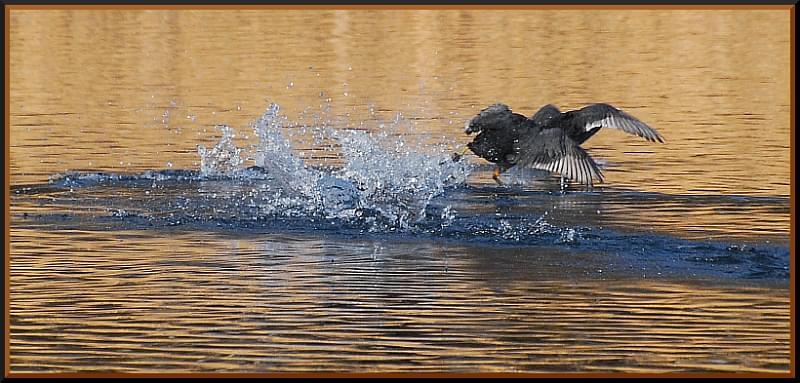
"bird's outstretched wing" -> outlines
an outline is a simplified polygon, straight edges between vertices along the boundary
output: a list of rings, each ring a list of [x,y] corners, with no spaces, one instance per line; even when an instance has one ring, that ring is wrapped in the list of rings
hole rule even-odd
[[[601,183],[603,180],[602,173],[597,165],[587,152],[570,139],[562,129],[543,129],[533,134],[529,134],[519,142],[515,148],[517,154],[516,165],[555,172],[566,178],[573,180],[588,186],[592,186],[592,179],[598,179]]]
[[[535,124],[539,125],[543,125],[551,119],[555,117],[560,116],[561,112],[556,106],[552,104],[548,104],[543,107],[532,116],[531,119]]]
[[[573,123],[577,124],[583,131],[589,131],[597,127],[618,129],[630,134],[639,136],[653,142],[664,142],[663,137],[655,130],[629,114],[608,104],[600,103],[596,103],[568,113],[573,114]]]

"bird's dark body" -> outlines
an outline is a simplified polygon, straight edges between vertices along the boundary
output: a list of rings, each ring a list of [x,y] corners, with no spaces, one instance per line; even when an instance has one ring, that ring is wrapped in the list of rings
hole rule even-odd
[[[520,163],[537,168],[558,172],[567,178],[572,178],[591,186],[591,178],[603,179],[600,170],[588,154],[579,146],[595,134],[603,127],[616,128],[642,137],[648,140],[664,142],[657,132],[640,121],[608,104],[593,104],[581,109],[562,113],[554,105],[546,105],[530,118],[512,112],[505,104],[495,104],[485,109],[465,124],[466,134],[477,133],[475,139],[466,146],[476,155],[496,164],[498,168],[495,174],[495,180],[499,174]]]
[[[516,152],[515,145],[519,142],[519,138],[528,133],[530,129],[535,129],[534,124],[524,116],[520,115],[515,115],[513,123],[497,130],[491,129],[484,130],[476,136],[474,140],[467,145],[472,152],[480,157],[496,164],[505,170],[513,166]]]
[[[537,121],[518,114],[515,115],[510,124],[502,125],[497,129],[483,129],[467,146],[475,155],[497,164],[505,170],[513,166],[518,155],[518,145],[521,138],[527,135],[534,135],[541,130],[564,127],[564,133],[577,144],[583,143],[600,130],[600,125],[586,132],[576,121],[575,113],[569,112],[550,117],[547,121]]]

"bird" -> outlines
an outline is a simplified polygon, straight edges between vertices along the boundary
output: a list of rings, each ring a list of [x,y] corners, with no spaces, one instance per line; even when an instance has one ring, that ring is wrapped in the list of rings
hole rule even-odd
[[[644,138],[649,141],[664,143],[664,139],[656,130],[629,114],[609,104],[603,103],[594,103],[580,109],[562,112],[553,104],[544,105],[530,118],[512,111],[507,104],[496,103],[482,110],[475,116],[465,122],[464,130],[467,135],[477,133],[472,142],[468,143],[461,154],[457,153],[454,157],[465,154],[469,150],[478,156],[496,164],[492,178],[502,186],[499,175],[515,166],[526,167],[560,173],[562,189],[566,187],[565,179],[576,181],[591,188],[595,178],[603,183],[603,174],[592,157],[581,145],[603,128],[615,129]]]

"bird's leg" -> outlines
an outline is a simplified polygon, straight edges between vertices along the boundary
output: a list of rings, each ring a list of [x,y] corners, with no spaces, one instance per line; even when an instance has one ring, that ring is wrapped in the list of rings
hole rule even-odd
[[[461,151],[452,154],[452,160],[453,162],[457,162],[469,151],[469,147],[465,146]]]
[[[492,177],[499,186],[503,186],[504,185],[502,181],[499,178],[499,177],[501,173],[502,172],[500,167],[498,166],[497,166],[494,171]]]

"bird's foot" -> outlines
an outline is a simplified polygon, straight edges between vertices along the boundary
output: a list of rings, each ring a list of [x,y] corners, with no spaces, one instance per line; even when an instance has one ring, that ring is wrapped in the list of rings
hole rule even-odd
[[[461,151],[452,154],[451,158],[453,162],[457,162],[461,160],[463,156],[467,154],[470,148],[465,146]]]
[[[499,177],[494,176],[492,177],[499,187],[500,186],[505,186],[505,185],[499,178]]]
[[[499,167],[497,168],[495,168],[495,169],[492,176],[493,180],[499,185],[497,186],[505,186],[505,184],[501,181],[499,177],[501,173],[501,171]]]

